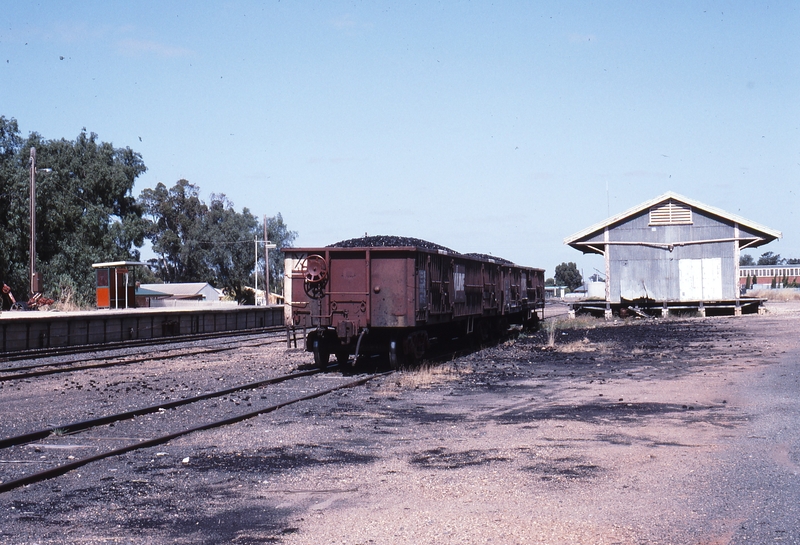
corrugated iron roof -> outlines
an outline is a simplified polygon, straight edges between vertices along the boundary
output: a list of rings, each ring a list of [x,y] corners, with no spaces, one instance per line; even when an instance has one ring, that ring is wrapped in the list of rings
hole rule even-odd
[[[669,191],[651,200],[647,201],[580,231],[564,239],[565,244],[570,245],[589,237],[606,228],[621,222],[630,217],[666,201],[673,200],[686,204],[694,208],[725,219],[741,226],[764,234],[765,241],[758,244],[752,244],[751,247],[762,245],[782,237],[782,233],[736,215]]]
[[[198,282],[194,283],[180,283],[158,284],[140,284],[139,288],[141,288],[175,296],[190,296],[199,294],[203,288],[209,286],[213,288],[209,283],[203,282]]]

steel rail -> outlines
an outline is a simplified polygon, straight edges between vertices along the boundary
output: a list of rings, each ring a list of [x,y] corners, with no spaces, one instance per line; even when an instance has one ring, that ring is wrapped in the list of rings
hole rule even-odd
[[[148,361],[153,361],[233,350],[239,349],[240,345],[200,349],[190,352],[171,354],[160,356],[136,357],[125,359],[125,355],[100,356],[90,359],[94,360],[115,359],[105,363],[89,364],[64,368],[83,360],[76,360],[65,362],[56,362],[0,369],[0,382],[76,371],[90,369],[104,368]],[[28,371],[28,372],[6,375],[1,373],[15,372],[13,371]],[[284,340],[267,342],[261,344],[275,344]],[[40,371],[30,371],[47,367],[54,368]],[[175,348],[167,348],[163,351],[180,350]]]
[[[16,436],[0,439],[0,449],[16,446],[45,438],[57,432],[61,434],[68,434],[136,417],[182,406],[230,394],[239,391],[252,389],[271,384],[275,384],[320,373],[324,370],[313,369],[262,380],[199,395],[115,414],[79,422],[39,430]]]
[[[0,493],[11,491],[17,488],[53,478],[96,461],[124,454],[136,450],[156,446],[188,434],[233,424],[271,412],[290,405],[324,396],[339,390],[359,386],[376,378],[392,372],[388,372],[377,375],[373,375],[301,397],[285,401],[265,408],[217,421],[211,422],[169,434],[115,449],[93,456],[81,459],[53,468],[0,484]]]
[[[146,339],[134,339],[126,341],[118,341],[106,343],[85,344],[70,346],[16,351],[0,353],[0,362],[18,361],[24,359],[39,358],[75,354],[105,350],[120,349],[153,345],[186,342],[223,337],[251,335],[266,332],[278,332],[285,331],[285,325],[246,329],[172,336],[155,337]]]

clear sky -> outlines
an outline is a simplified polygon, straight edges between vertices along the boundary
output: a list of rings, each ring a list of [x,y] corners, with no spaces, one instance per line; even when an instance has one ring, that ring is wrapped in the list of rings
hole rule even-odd
[[[784,238],[751,253],[773,252],[800,259],[800,3],[793,1],[577,2],[342,2],[197,2],[105,1],[7,2],[0,13],[0,114],[18,121],[24,137],[34,130],[49,139],[74,139],[83,127],[117,146],[140,152],[149,171],[138,179],[135,191],[184,178],[200,187],[203,196],[224,192],[240,211],[244,206],[258,216],[281,213],[302,246],[319,246],[368,233],[413,236],[466,252],[489,253],[549,271],[563,261],[575,261],[588,277],[603,261],[563,245],[563,238],[670,190],[783,232]]]

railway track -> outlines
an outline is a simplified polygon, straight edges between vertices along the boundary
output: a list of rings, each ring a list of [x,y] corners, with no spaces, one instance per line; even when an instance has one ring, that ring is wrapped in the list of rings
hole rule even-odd
[[[36,359],[37,363],[0,368],[0,382],[25,379],[61,373],[67,373],[83,370],[98,369],[144,362],[208,354],[240,349],[242,345],[242,339],[225,342],[225,346],[216,345],[207,347],[188,347],[176,348],[171,346],[159,351],[164,353],[159,355],[149,351],[145,353],[139,352],[131,355],[123,354],[95,354],[90,357],[83,356],[79,358],[69,360],[47,361],[39,361],[44,358]],[[262,335],[250,337],[258,340],[261,345],[282,343],[284,340],[281,334],[270,332],[271,337],[266,338]]]
[[[320,389],[317,384],[305,385],[300,396],[290,392],[275,393],[271,402],[257,403],[261,407],[254,407],[244,412],[219,407],[210,402],[233,394],[256,390],[321,374],[323,370],[315,369],[265,379],[167,403],[162,403],[84,421],[64,424],[0,439],[0,452],[9,453],[14,457],[0,462],[0,493],[9,491],[59,476],[90,463],[136,450],[156,446],[185,435],[236,423],[294,404],[324,396],[339,390],[359,386],[384,374],[372,375],[355,379],[324,374],[325,380],[334,384]],[[98,442],[124,444],[108,449],[96,448],[97,453],[77,459],[69,455],[65,461],[62,453],[58,464],[47,466],[47,456],[39,454],[47,450],[69,452],[63,444],[66,439],[94,429]],[[142,430],[133,420],[155,414],[161,417],[157,423],[145,422],[146,431],[161,427],[160,432],[146,438],[131,439],[132,435],[140,435]],[[186,427],[176,426],[163,417],[171,415],[174,421],[195,421],[193,408],[198,414],[226,413],[213,419]],[[11,475],[9,465],[35,469],[32,473],[26,471]],[[242,399],[249,400],[253,396],[242,396]],[[260,395],[261,400],[266,400],[267,395]],[[31,445],[34,440],[42,444]],[[188,412],[178,413],[178,408]]]
[[[362,370],[369,369],[376,373],[357,378],[324,372],[337,369],[336,364],[323,370],[316,368],[258,380],[241,380],[261,366],[251,366],[249,371],[244,368],[240,372],[240,384],[217,390],[210,381],[222,380],[224,367],[208,368],[191,364],[195,371],[206,377],[206,381],[195,381],[188,378],[180,378],[202,393],[181,399],[153,399],[147,404],[131,409],[130,401],[136,393],[117,398],[89,398],[92,405],[82,411],[85,416],[91,416],[96,407],[110,401],[127,409],[95,418],[77,419],[70,423],[57,423],[39,418],[30,419],[29,431],[18,433],[8,426],[5,438],[0,437],[0,493],[56,477],[96,461],[165,443],[187,434],[235,423],[297,403],[314,399],[342,389],[358,386],[385,374],[386,364],[370,359],[361,365]],[[223,346],[189,347],[185,350],[166,350],[164,354],[142,353],[120,360],[107,361],[120,355],[100,355],[96,363],[77,365],[87,359],[74,360],[65,372],[199,355],[238,349],[244,344],[240,338]],[[0,376],[0,382],[60,372],[44,363],[17,366],[13,372]],[[441,342],[429,355],[429,362],[449,359],[463,351],[463,347],[453,350],[450,342]],[[284,342],[284,338],[277,334],[269,340],[259,336],[252,348]],[[58,404],[50,406],[46,393],[42,400],[43,406],[58,414]],[[88,451],[92,454],[76,458],[67,454],[79,450]],[[313,381],[280,390],[280,384]],[[139,371],[126,371],[130,377],[140,377]],[[67,404],[61,403],[62,408],[72,412],[68,397]],[[18,391],[22,384],[13,384],[13,390]]]
[[[272,326],[268,327],[210,333],[204,333],[171,337],[159,337],[148,339],[140,339],[100,344],[84,344],[80,345],[45,349],[35,349],[3,353],[0,357],[0,363],[24,360],[64,356],[76,354],[82,354],[119,349],[128,349],[140,347],[162,346],[166,345],[244,336],[249,336],[267,333],[285,333],[286,329],[284,326]]]

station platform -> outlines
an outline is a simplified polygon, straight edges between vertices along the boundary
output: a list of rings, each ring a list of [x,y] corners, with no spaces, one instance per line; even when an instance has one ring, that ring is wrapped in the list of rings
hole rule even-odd
[[[77,311],[73,312],[45,311],[5,311],[0,314],[0,354],[20,351],[86,345],[96,345],[135,340],[243,330],[284,325],[284,307],[280,305],[267,306],[191,307]]]
[[[568,302],[568,315],[572,318],[580,314],[588,314],[609,319],[613,316],[626,317],[638,316],[643,317],[666,317],[670,315],[685,314],[692,314],[703,317],[707,316],[734,315],[761,313],[766,299],[744,297],[736,300],[704,301],[633,301],[613,302],[598,300],[587,300]]]

